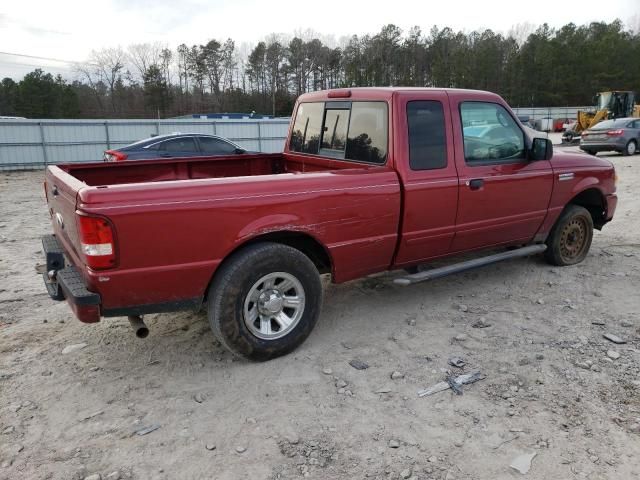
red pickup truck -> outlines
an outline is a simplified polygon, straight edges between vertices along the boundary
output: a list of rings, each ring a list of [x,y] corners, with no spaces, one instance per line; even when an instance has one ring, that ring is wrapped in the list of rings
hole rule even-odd
[[[306,339],[320,314],[322,294],[320,274],[330,274],[333,282],[344,282],[384,270],[405,269],[395,282],[406,285],[507,258],[542,253],[554,265],[570,265],[582,261],[588,253],[594,231],[612,219],[617,202],[615,170],[609,161],[581,153],[554,153],[550,140],[531,137],[499,95],[471,90],[407,88],[355,88],[306,93],[297,100],[284,153],[106,163],[72,164],[47,167],[45,188],[54,234],[42,239],[47,262],[44,280],[52,299],[66,300],[81,322],[98,322],[101,317],[128,316],[140,336],[147,334],[141,315],[207,307],[211,328],[230,351],[259,361],[287,353]],[[469,261],[417,272],[416,266],[438,258],[487,249],[493,250]]]

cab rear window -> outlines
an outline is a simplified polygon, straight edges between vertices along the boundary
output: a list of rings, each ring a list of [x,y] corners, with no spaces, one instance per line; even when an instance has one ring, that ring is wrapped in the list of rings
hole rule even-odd
[[[335,158],[377,164],[384,164],[387,158],[388,140],[388,121],[387,104],[383,102],[317,102],[301,103],[297,110],[289,146],[291,151],[325,156]]]

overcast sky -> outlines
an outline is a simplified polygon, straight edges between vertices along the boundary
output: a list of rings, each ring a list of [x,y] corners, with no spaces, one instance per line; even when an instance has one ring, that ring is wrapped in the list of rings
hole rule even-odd
[[[617,18],[637,26],[640,12],[640,0],[582,0],[578,2],[551,0],[437,0],[387,0],[383,1],[327,0],[316,2],[277,0],[52,0],[2,0],[0,7],[0,78],[7,76],[18,78],[37,67],[69,77],[73,76],[70,62],[82,61],[95,49],[114,46],[159,41],[173,48],[182,43],[190,45],[204,43],[212,38],[223,40],[231,36],[238,45],[255,43],[271,33],[291,34],[310,29],[337,42],[343,37],[355,34],[376,33],[384,24],[393,23],[405,31],[416,24],[426,32],[434,25],[467,31],[489,28],[504,33],[519,24],[541,24],[545,22],[556,28],[570,22],[582,24],[594,21],[611,21]],[[48,57],[56,61],[31,57]]]

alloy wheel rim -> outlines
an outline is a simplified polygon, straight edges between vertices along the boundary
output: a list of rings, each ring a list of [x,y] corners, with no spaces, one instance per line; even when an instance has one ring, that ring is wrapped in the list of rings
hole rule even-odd
[[[585,219],[577,217],[571,220],[564,228],[562,231],[560,239],[560,253],[565,261],[573,261],[581,256],[586,248],[588,227]]]
[[[301,282],[294,276],[285,272],[273,272],[262,277],[251,287],[244,301],[243,316],[245,325],[254,336],[263,340],[275,340],[281,338],[291,332],[299,322],[303,315],[305,304],[305,293]]]
[[[628,143],[627,148],[627,152],[629,155],[633,155],[635,153],[636,147],[635,143],[632,141]]]

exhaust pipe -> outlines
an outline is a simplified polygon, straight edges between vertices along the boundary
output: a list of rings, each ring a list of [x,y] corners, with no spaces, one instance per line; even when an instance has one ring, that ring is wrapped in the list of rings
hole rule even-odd
[[[142,318],[142,316],[132,315],[127,317],[137,337],[142,339],[147,337],[149,333],[149,330]]]

